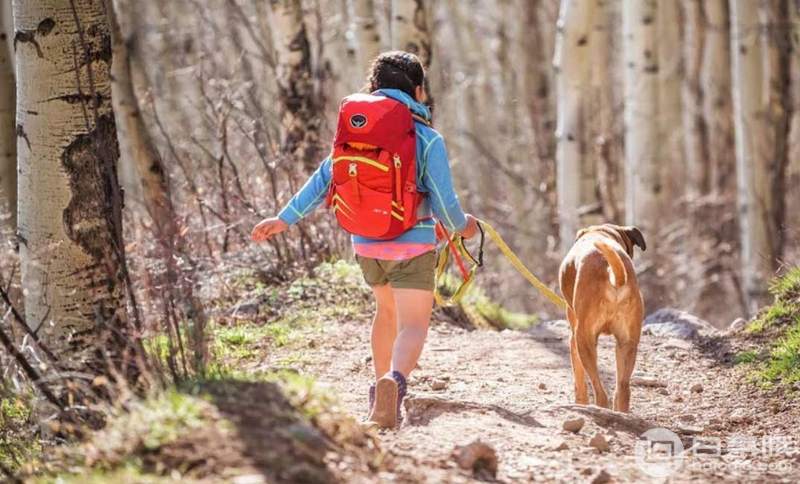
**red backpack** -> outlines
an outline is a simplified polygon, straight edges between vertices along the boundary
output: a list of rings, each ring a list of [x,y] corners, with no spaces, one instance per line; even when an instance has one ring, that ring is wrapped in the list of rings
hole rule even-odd
[[[354,94],[344,98],[340,106],[337,131],[334,140],[332,155],[332,180],[327,202],[334,212],[341,227],[350,233],[373,239],[384,240],[395,238],[418,223],[417,210],[423,195],[416,188],[416,133],[412,114],[407,105],[387,97],[367,94]]]

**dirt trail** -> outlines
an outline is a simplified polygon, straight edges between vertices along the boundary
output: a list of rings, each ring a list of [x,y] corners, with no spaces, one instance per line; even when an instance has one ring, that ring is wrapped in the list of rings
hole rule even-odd
[[[418,370],[411,377],[406,421],[399,430],[381,432],[381,447],[393,456],[393,473],[380,476],[381,480],[445,482],[469,482],[475,476],[458,468],[450,455],[455,447],[479,439],[493,446],[499,458],[498,481],[605,482],[609,475],[614,482],[665,482],[644,472],[637,462],[635,450],[639,432],[601,425],[584,415],[585,424],[578,434],[562,430],[563,421],[582,415],[561,407],[572,403],[573,394],[568,348],[568,328],[564,322],[543,323],[527,331],[469,331],[443,323],[434,324]],[[754,450],[741,456],[742,441],[792,438],[794,451],[800,444],[795,422],[800,414],[796,404],[778,395],[769,396],[745,384],[737,368],[725,364],[727,340],[695,345],[687,341],[643,335],[635,374],[664,383],[667,387],[633,386],[632,414],[680,433],[684,446],[702,443],[713,446],[715,437],[723,441],[724,456],[692,453],[671,477],[671,482],[746,481],[798,482],[800,478],[800,457],[790,449],[767,452]],[[366,412],[366,388],[371,376],[368,321],[332,323],[315,337],[309,358],[297,366],[333,389],[349,412],[360,419]],[[609,393],[613,392],[613,340],[601,339],[601,365]],[[596,451],[588,442],[599,432],[611,446],[607,452]],[[285,357],[279,349],[269,357],[267,364]],[[692,441],[693,431],[709,441]]]

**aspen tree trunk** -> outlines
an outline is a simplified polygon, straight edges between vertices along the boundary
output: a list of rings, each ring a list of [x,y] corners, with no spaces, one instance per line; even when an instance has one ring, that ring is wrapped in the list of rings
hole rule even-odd
[[[114,109],[118,119],[121,144],[130,155],[141,180],[144,205],[152,221],[156,245],[163,249],[160,255],[166,266],[166,279],[160,282],[163,291],[171,294],[176,304],[182,307],[183,317],[189,321],[195,371],[202,372],[207,356],[207,346],[205,338],[205,328],[207,320],[204,309],[193,293],[195,263],[186,257],[189,248],[186,240],[178,224],[178,219],[172,200],[168,171],[145,124],[134,89],[131,71],[131,61],[117,18],[113,0],[104,0],[111,33],[114,62],[112,68]],[[178,265],[179,261],[188,266],[189,271],[182,271]]]
[[[625,206],[627,223],[639,226],[646,236],[655,237],[659,226],[659,209],[663,188],[660,178],[659,161],[658,84],[658,74],[659,68],[656,43],[657,25],[656,20],[657,10],[655,0],[625,0],[622,5],[624,73],[625,174],[626,198]]]
[[[620,197],[623,192],[620,173],[621,169],[620,155],[618,145],[615,141],[614,122],[615,117],[613,95],[615,81],[613,73],[615,59],[612,54],[614,26],[611,9],[611,0],[595,0],[595,13],[593,17],[591,48],[591,76],[590,115],[585,118],[591,135],[587,140],[587,151],[591,153],[596,174],[598,196],[603,218],[611,222],[621,222],[622,216]]]
[[[68,368],[102,369],[107,355],[113,357],[118,347],[113,338],[103,341],[112,332],[125,334],[127,329],[121,216],[122,198],[116,175],[116,163],[119,156],[116,128],[111,103],[110,69],[112,53],[107,20],[102,2],[87,0],[15,0],[13,4],[18,84],[17,97],[19,184],[19,215],[20,253],[27,322]]]
[[[376,16],[374,0],[350,0],[354,16],[352,26],[356,43],[357,63],[359,71],[365,73],[367,72],[371,62],[381,52],[381,37]]]
[[[431,34],[429,30],[429,20],[425,0],[391,0],[392,14],[391,24],[392,34],[392,45],[394,49],[402,50],[416,54],[426,68],[430,65],[432,58],[432,51]]]
[[[703,111],[704,99],[701,81],[701,72],[704,54],[705,24],[705,17],[702,0],[691,0],[684,3],[684,43],[685,75],[683,89],[683,122],[685,141],[684,147],[687,169],[688,191],[692,198],[696,198],[709,192],[711,184],[708,150],[708,141],[706,123]]]
[[[588,156],[582,142],[584,135],[582,117],[587,101],[590,67],[588,56],[590,48],[592,19],[594,3],[570,0],[562,0],[557,27],[555,55],[553,63],[556,71],[557,109],[558,118],[556,131],[557,145],[556,153],[558,206],[561,246],[563,251],[571,246],[581,222],[579,212],[582,207],[597,203],[592,158]]]
[[[14,62],[10,55],[9,43],[13,36],[10,32],[6,31],[6,26],[12,23],[4,17],[10,13],[4,4],[0,9],[0,196],[5,206],[3,212],[7,211],[9,217],[7,225],[12,234],[16,229],[17,209],[16,122],[15,117],[16,91],[14,73]]]
[[[729,12],[727,0],[704,0],[703,9],[706,25],[704,36],[704,48],[700,78],[703,91],[703,115],[707,128],[707,144],[709,189],[712,193],[733,194],[735,187],[735,161],[733,125],[733,113],[731,93],[731,53]]]
[[[683,118],[682,101],[682,72],[681,23],[680,1],[657,1],[656,24],[656,49],[658,53],[658,106],[657,110],[659,127],[658,157],[656,161],[663,192],[661,200],[678,200],[684,196],[686,172],[685,166],[682,122]],[[675,212],[676,206],[668,213],[673,214],[671,221],[681,216]]]
[[[730,4],[733,97],[736,147],[737,183],[744,297],[752,314],[767,298],[767,285],[776,268],[776,261],[780,254],[780,228],[774,215],[779,212],[781,193],[775,191],[775,175],[780,171],[781,153],[776,152],[776,145],[781,143],[777,130],[784,107],[774,98],[770,83],[779,80],[781,66],[777,65],[762,22],[764,15],[757,2],[746,0],[733,0]]]
[[[302,165],[309,174],[318,167],[322,155],[321,142],[322,104],[315,89],[309,40],[300,0],[270,0],[273,22],[273,37],[278,61],[277,70],[281,116],[282,154],[288,158],[288,163],[296,163]]]

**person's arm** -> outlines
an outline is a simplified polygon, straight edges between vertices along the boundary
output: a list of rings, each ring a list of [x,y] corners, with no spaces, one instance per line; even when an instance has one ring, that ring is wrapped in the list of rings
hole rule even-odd
[[[283,221],[288,225],[293,225],[312,212],[324,201],[330,186],[332,175],[331,159],[328,156],[321,164],[304,185],[288,202],[278,215],[278,218]]]
[[[284,231],[290,226],[298,222],[313,211],[324,201],[331,182],[332,174],[331,160],[329,156],[320,165],[303,186],[289,201],[276,217],[266,218],[254,227],[251,237],[254,241],[264,241]]]
[[[424,161],[422,182],[423,186],[429,193],[429,198],[434,215],[444,226],[448,231],[460,233],[467,238],[472,237],[477,229],[474,217],[464,213],[453,186],[449,160],[444,142],[441,135],[437,134],[430,140],[426,141],[423,150]]]

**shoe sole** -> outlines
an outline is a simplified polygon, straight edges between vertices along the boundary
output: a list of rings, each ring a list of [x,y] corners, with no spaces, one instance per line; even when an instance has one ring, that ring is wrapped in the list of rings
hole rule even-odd
[[[398,389],[397,383],[391,378],[385,377],[378,380],[376,387],[376,392],[375,403],[371,414],[368,420],[375,423],[382,428],[393,428],[397,426],[397,411]]]

